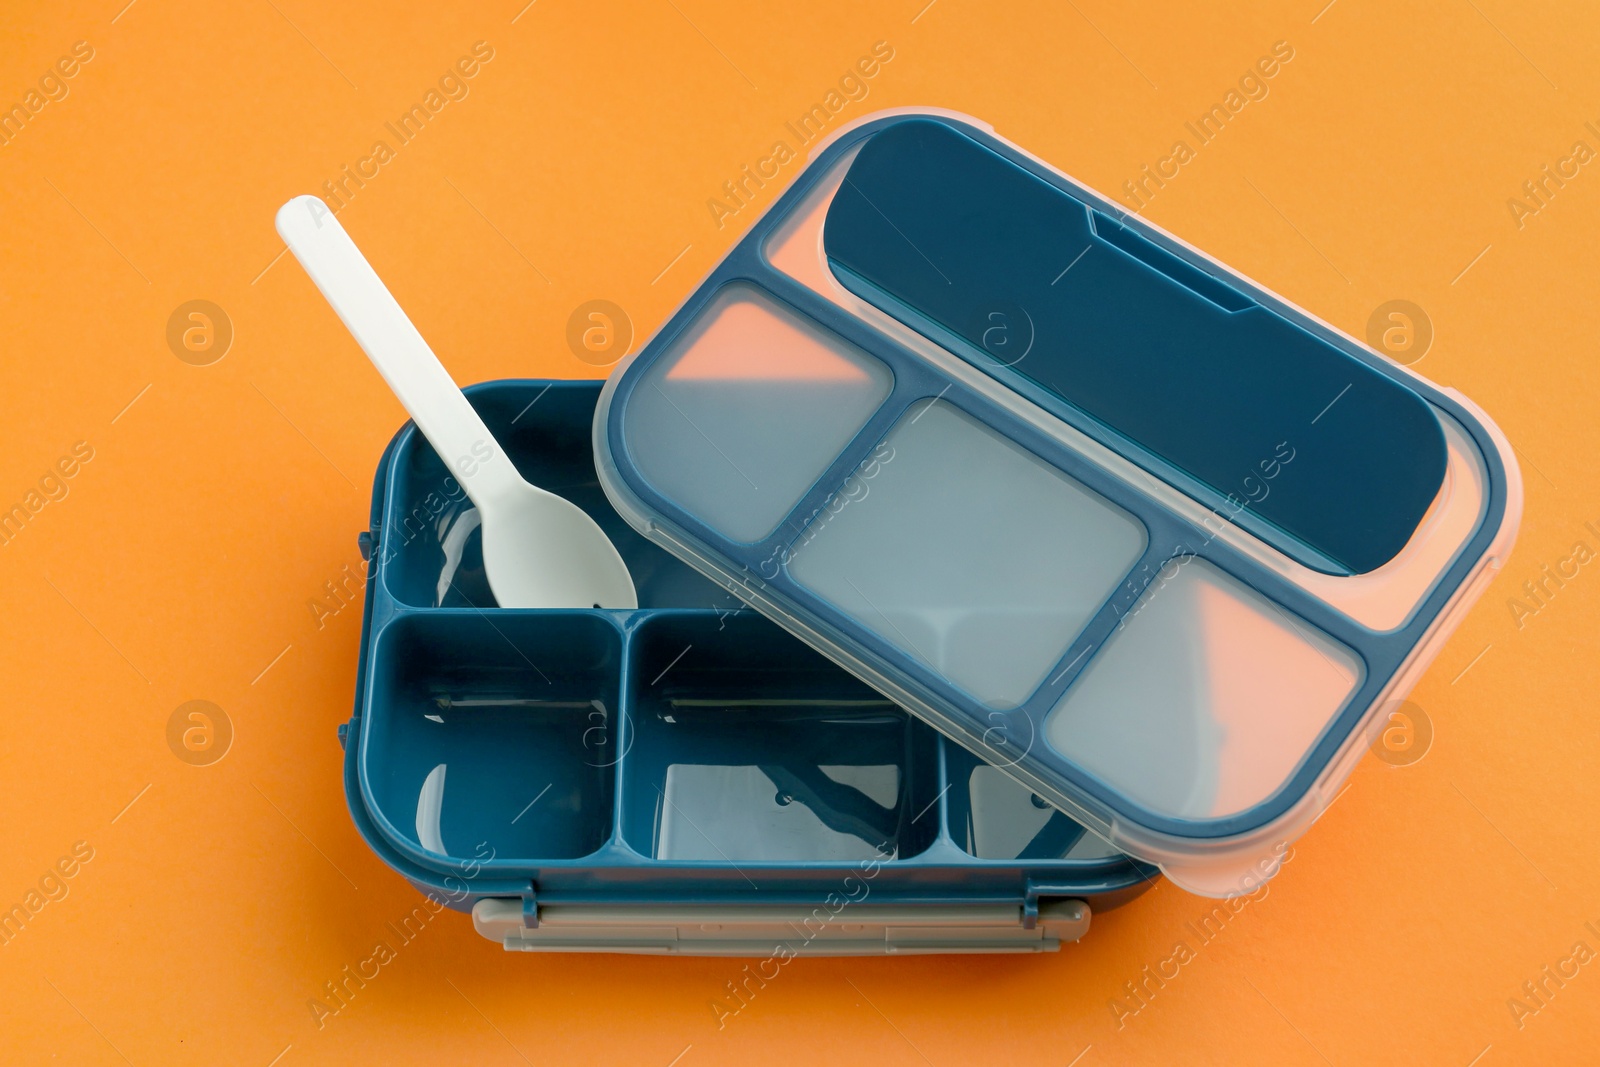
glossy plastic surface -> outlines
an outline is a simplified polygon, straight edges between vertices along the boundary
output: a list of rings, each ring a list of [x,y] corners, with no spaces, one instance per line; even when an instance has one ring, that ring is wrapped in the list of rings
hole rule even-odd
[[[629,431],[646,476],[733,541],[754,542],[769,535],[889,394],[890,376],[884,365],[794,315],[753,289],[731,285],[641,383]]]
[[[611,377],[594,431],[602,481],[615,506],[638,529],[1013,778],[1198,892],[1244,892],[1338,792],[1382,706],[1404,694],[1509,548],[1520,510],[1521,486],[1504,437],[1478,412],[973,125],[943,116],[901,115],[865,121],[827,145],[650,343]],[[722,495],[708,505],[686,469],[660,459],[695,449],[735,465],[769,452],[786,456],[781,499],[795,501],[731,532]],[[784,407],[793,379],[766,371],[771,363],[818,365],[817,353],[833,353],[874,383],[817,438],[805,403]],[[758,400],[760,422],[733,421],[719,409],[700,418],[649,419],[651,387],[688,364],[702,368],[699,389]],[[703,345],[734,308],[745,329]],[[893,386],[870,411],[881,368]],[[1093,241],[1068,248],[1068,230]],[[764,466],[741,472],[759,486]]]
[[[639,583],[639,610],[504,610],[495,606],[482,573],[481,544],[470,504],[427,443],[409,426],[397,435],[378,471],[373,500],[370,566],[356,713],[347,732],[346,784],[352,817],[374,851],[413,882],[464,910],[485,897],[527,897],[545,905],[815,906],[869,866],[871,904],[917,909],[1008,904],[1025,910],[1051,898],[1079,898],[1104,911],[1146,888],[1154,871],[1108,849],[1085,848],[1081,825],[1029,847],[989,835],[982,853],[969,851],[964,803],[971,758],[929,728],[630,529],[600,493],[589,445],[599,382],[495,382],[469,388],[466,394],[523,474],[582,506],[613,540]],[[1011,796],[987,804],[1038,813],[1027,790],[1006,778]]]

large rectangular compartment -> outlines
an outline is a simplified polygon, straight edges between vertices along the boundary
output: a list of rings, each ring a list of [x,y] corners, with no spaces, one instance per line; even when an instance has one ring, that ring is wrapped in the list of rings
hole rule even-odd
[[[1155,871],[1116,852],[1003,775],[971,784],[980,767],[970,755],[628,527],[600,492],[589,444],[600,382],[504,381],[471,386],[466,393],[525,477],[583,506],[611,536],[639,585],[638,610],[506,610],[496,607],[485,580],[475,511],[426,442],[408,424],[389,445],[375,479],[370,528],[360,538],[369,566],[355,714],[345,726],[347,799],[355,824],[375,852],[422,891],[472,915],[479,932],[510,949],[756,955],[784,950],[814,954],[1049,950],[1083,935],[1091,913],[1116,906],[1150,886]],[[1016,814],[1030,834],[1014,851],[1002,827]]]

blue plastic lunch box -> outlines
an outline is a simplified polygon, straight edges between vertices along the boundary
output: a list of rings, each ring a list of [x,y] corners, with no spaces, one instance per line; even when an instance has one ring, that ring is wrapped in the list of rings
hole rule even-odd
[[[615,541],[639,592],[637,611],[504,611],[491,606],[472,509],[431,450],[409,429],[392,442],[377,475],[357,710],[346,730],[349,808],[373,849],[420,888],[472,913],[479,932],[512,948],[720,953],[1040,950],[1081,934],[1089,914],[1139,893],[1158,870],[1194,892],[1222,897],[1256,890],[1331,801],[1393,706],[1408,692],[1511,551],[1522,489],[1510,443],[1472,402],[1403,368],[1088,189],[968,117],[921,110],[872,116],[825,141],[668,321],[603,383],[488,383],[468,393],[527,479],[579,503]]]
[[[652,338],[609,377],[595,420],[594,447],[602,487],[631,526],[1056,808],[1194,892],[1218,897],[1250,892],[1330,803],[1373,737],[1509,554],[1523,496],[1512,447],[1485,414],[1457,392],[1434,385],[1083,186],[969,117],[914,110],[871,117],[823,142],[735,245]]]
[[[418,889],[472,916],[477,931],[509,949],[698,954],[846,954],[1050,950],[1085,933],[1091,913],[1121,905],[1150,886],[1156,870],[1120,854],[1002,773],[984,764],[631,529],[600,490],[591,449],[591,426],[602,383],[582,381],[500,381],[470,387],[466,394],[525,478],[583,506],[615,542],[638,586],[638,610],[505,610],[495,607],[484,576],[475,510],[426,441],[408,424],[390,441],[375,476],[369,528],[359,538],[369,564],[354,715],[341,729],[348,810],[369,847]]]

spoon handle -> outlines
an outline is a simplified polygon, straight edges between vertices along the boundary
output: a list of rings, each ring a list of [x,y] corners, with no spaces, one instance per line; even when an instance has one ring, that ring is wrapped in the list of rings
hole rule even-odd
[[[277,231],[474,503],[482,509],[491,499],[515,488],[522,480],[472,406],[326,204],[317,196],[303,195],[290,200],[276,214]]]

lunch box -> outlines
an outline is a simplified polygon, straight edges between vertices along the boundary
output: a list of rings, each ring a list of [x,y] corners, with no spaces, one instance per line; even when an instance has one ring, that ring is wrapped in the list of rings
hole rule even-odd
[[[584,507],[616,544],[639,589],[637,610],[504,610],[495,606],[484,575],[476,511],[434,451],[409,423],[392,439],[378,467],[362,554],[369,560],[354,715],[340,728],[348,805],[357,829],[376,854],[434,901],[471,913],[477,931],[508,949],[745,955],[1051,950],[1084,934],[1092,913],[1117,906],[1150,886],[1156,869],[1125,855],[753,610],[623,522],[599,486],[590,442],[601,382],[499,381],[469,387],[465,393],[523,477]]]
[[[872,116],[819,144],[781,191],[745,183],[742,193],[771,204],[656,334],[609,377],[593,424],[594,453],[603,490],[631,527],[956,744],[936,746],[946,768],[971,753],[1056,810],[1198,894],[1250,893],[1335,796],[1389,710],[1408,692],[1510,552],[1522,506],[1521,482],[1509,443],[1476,405],[1383,357],[961,115],[918,110]]]

